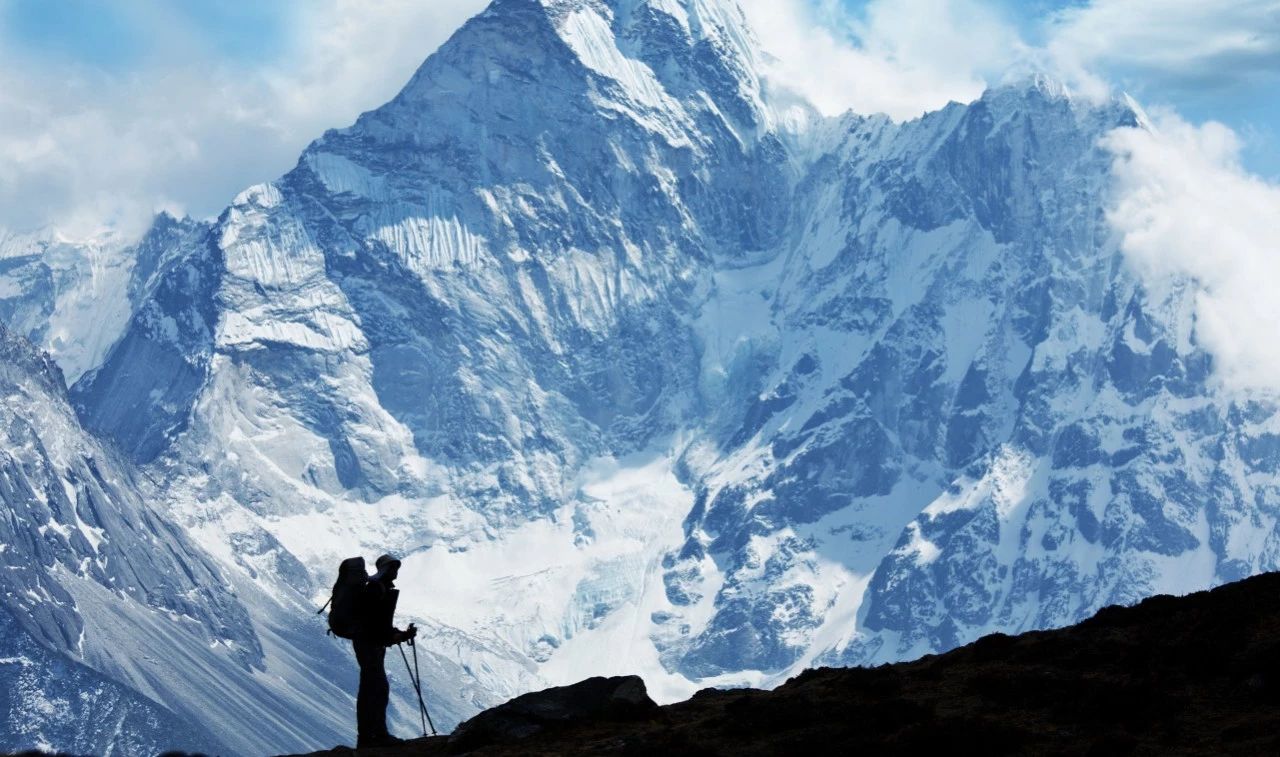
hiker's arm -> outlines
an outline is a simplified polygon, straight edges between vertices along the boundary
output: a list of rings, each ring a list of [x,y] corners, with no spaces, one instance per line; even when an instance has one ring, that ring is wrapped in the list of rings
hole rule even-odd
[[[412,623],[409,628],[403,631],[393,628],[390,644],[395,644],[411,640],[416,637],[417,629]]]

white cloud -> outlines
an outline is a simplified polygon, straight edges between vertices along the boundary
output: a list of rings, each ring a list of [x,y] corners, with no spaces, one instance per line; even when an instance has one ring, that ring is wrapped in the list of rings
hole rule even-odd
[[[741,0],[763,47],[778,59],[769,74],[807,97],[824,113],[835,114],[848,110],[863,113],[883,112],[896,119],[907,119],[941,107],[951,100],[966,102],[978,97],[992,79],[1028,54],[1015,29],[988,4],[973,0],[871,0],[861,15],[846,13],[837,1],[825,0],[816,5],[809,0]]]
[[[1166,0],[1156,3],[1145,0],[1094,0],[1086,5],[1064,9],[1050,18],[1048,51],[1060,64],[1073,70],[1106,68],[1131,73],[1161,88],[1193,89],[1243,83],[1280,74],[1280,0],[1224,0],[1216,3],[1199,0]]]
[[[1217,122],[1194,127],[1169,112],[1158,117],[1154,129],[1118,129],[1109,135],[1105,144],[1115,155],[1116,200],[1108,218],[1121,236],[1126,257],[1158,300],[1189,281],[1194,290],[1195,335],[1214,355],[1217,375],[1229,389],[1280,396],[1280,343],[1275,330],[1280,321],[1280,298],[1276,295],[1280,274],[1280,188],[1246,173],[1239,164],[1240,143],[1234,132]]]
[[[351,123],[360,112],[378,106],[395,94],[421,62],[468,17],[483,8],[487,0],[326,0],[303,4],[296,20],[296,45],[276,63],[251,70],[238,69],[199,44],[197,30],[185,29],[162,15],[150,20],[166,43],[137,71],[116,75],[49,59],[34,60],[13,50],[0,50],[0,226],[25,229],[54,224],[72,235],[87,235],[106,221],[124,230],[136,230],[157,208],[166,207],[203,215],[216,213],[245,185],[274,178],[292,166],[302,148],[326,129]]]
[[[1027,44],[1012,21],[1002,16],[993,0],[870,0],[859,14],[852,13],[838,0],[741,0],[764,46],[780,59],[771,73],[780,81],[808,96],[824,113],[833,114],[848,109],[863,113],[884,112],[900,120],[940,107],[950,100],[969,101],[1010,73],[1039,69],[1061,78],[1078,91],[1094,97],[1110,93],[1108,78],[1149,85],[1146,90],[1163,96],[1235,85],[1255,86],[1280,78],[1280,0],[1165,0],[1156,4],[1145,0],[1093,0],[1052,13],[1036,23],[1044,43],[1040,47]]]

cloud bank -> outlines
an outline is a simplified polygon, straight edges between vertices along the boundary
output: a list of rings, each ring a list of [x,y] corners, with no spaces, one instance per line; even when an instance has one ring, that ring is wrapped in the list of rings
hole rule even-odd
[[[1109,69],[1118,75],[1144,80],[1148,85],[1163,90],[1183,90],[1237,86],[1276,80],[1280,75],[1280,0],[1231,0],[1211,3],[1200,0],[1163,0],[1157,4],[1145,0],[1094,0],[1082,6],[1070,7],[1052,15],[1048,21],[1050,32],[1047,48],[1054,60],[1076,71]]]
[[[1280,0],[1163,0],[1089,0],[1031,19],[1015,17],[1019,4],[1002,4],[993,0],[872,0],[858,4],[829,0],[740,0],[764,46],[779,59],[772,72],[778,80],[807,95],[824,113],[833,114],[849,109],[862,113],[883,112],[897,119],[911,118],[955,100],[965,103],[1010,74],[1035,70],[1057,76],[1084,94],[1107,95],[1112,81],[1168,96],[1193,96],[1207,90],[1246,89],[1280,83]]]
[[[1214,355],[1216,375],[1229,389],[1247,394],[1280,395],[1280,297],[1276,295],[1280,282],[1280,188],[1247,174],[1239,164],[1240,141],[1231,130],[1215,122],[1196,127],[1167,112],[1157,117],[1154,127],[1117,129],[1104,142],[1114,154],[1115,200],[1108,218],[1121,237],[1123,252],[1157,301],[1182,286],[1191,286],[1194,298],[1194,336]]]
[[[1028,52],[1013,26],[988,5],[972,0],[872,0],[858,16],[836,3],[815,4],[812,0],[742,0],[743,8],[763,47],[776,59],[767,74],[780,83],[804,95],[823,113],[831,116],[849,110],[861,113],[884,113],[898,120],[912,118],[945,105],[949,101],[969,102],[979,96],[990,82]]]

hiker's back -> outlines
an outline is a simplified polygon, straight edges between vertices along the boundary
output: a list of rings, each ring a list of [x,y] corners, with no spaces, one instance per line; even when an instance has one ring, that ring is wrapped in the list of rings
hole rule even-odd
[[[362,634],[366,628],[369,612],[367,600],[370,583],[363,557],[354,557],[343,560],[340,565],[338,576],[331,595],[328,622],[330,633],[341,638],[353,639]]]

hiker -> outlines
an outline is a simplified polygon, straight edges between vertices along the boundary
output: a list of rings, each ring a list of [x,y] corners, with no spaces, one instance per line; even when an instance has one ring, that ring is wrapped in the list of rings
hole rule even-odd
[[[404,632],[394,627],[393,620],[399,593],[394,584],[401,562],[390,555],[384,554],[375,560],[376,573],[364,583],[356,603],[356,614],[352,645],[360,670],[357,700],[357,747],[379,746],[399,743],[403,740],[389,734],[386,724],[386,713],[389,697],[389,686],[384,664],[387,647],[415,638],[417,630],[412,624]]]

